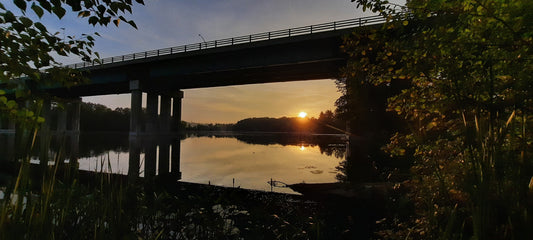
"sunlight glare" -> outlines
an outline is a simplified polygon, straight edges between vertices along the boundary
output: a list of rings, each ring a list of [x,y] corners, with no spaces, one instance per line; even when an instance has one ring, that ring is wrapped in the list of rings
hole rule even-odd
[[[301,118],[305,118],[307,115],[307,113],[305,112],[301,112],[297,115]]]

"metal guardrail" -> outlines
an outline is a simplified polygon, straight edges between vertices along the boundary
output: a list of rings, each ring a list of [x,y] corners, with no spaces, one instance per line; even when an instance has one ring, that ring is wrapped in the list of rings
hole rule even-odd
[[[111,57],[100,59],[100,62],[96,61],[90,62],[85,62],[67,65],[65,67],[77,69],[86,67],[103,65],[134,60],[173,54],[196,51],[200,50],[234,45],[282,38],[316,33],[351,28],[366,26],[373,24],[377,24],[386,22],[386,19],[382,16],[371,16],[367,17],[363,17],[308,26],[261,33],[236,37],[217,40],[166,48]]]

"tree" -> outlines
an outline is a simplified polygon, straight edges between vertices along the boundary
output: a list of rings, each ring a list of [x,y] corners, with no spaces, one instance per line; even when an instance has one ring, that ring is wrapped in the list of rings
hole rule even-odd
[[[39,20],[46,14],[58,17],[61,20],[69,10],[81,17],[87,19],[88,24],[106,26],[111,22],[118,26],[120,22],[125,22],[136,28],[136,23],[123,17],[127,13],[131,13],[133,4],[131,0],[54,0],[50,1],[40,0],[13,0],[14,9],[10,9],[0,2],[0,112],[4,115],[8,115],[12,118],[16,118],[19,123],[38,123],[45,121],[36,114],[39,110],[41,104],[35,99],[38,94],[37,86],[59,85],[68,87],[79,84],[85,80],[81,71],[62,67],[60,62],[55,61],[53,55],[68,56],[78,56],[83,62],[100,61],[92,56],[100,57],[92,49],[95,39],[92,34],[83,34],[80,39],[69,35],[64,39],[60,38],[59,33],[51,33]],[[19,106],[19,102],[36,103],[23,106]],[[135,0],[140,4],[144,4],[142,0]],[[33,13],[37,16],[37,20],[32,18]],[[21,11],[19,16],[16,10]],[[98,32],[93,34],[98,36]]]
[[[426,238],[440,236],[444,238],[508,238],[523,239],[533,236],[530,227],[533,223],[531,212],[533,208],[528,201],[528,185],[533,175],[533,136],[529,130],[533,125],[533,67],[532,62],[533,24],[533,6],[527,1],[480,0],[444,1],[411,0],[402,8],[385,1],[351,0],[364,8],[381,14],[389,20],[380,27],[369,27],[356,31],[345,40],[344,49],[351,57],[338,84],[345,92],[345,96],[338,101],[340,109],[356,109],[349,100],[362,96],[369,87],[391,86],[400,82],[407,82],[409,87],[388,97],[387,109],[405,120],[407,128],[394,134],[385,148],[390,154],[407,156],[414,161],[412,182],[417,214],[409,226],[414,228],[396,232]]]

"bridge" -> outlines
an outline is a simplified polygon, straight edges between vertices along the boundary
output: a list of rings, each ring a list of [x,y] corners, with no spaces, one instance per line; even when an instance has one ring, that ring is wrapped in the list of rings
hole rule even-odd
[[[57,132],[79,133],[80,104],[82,96],[131,93],[131,103],[130,138],[134,139],[142,135],[166,134],[177,131],[177,127],[181,121],[181,103],[183,96],[183,89],[291,81],[312,80],[338,77],[339,68],[346,64],[347,57],[340,49],[342,37],[358,27],[379,25],[387,21],[379,15],[359,18],[243,36],[148,51],[106,58],[97,61],[79,63],[66,66],[72,68],[81,69],[90,82],[69,88],[59,87],[49,87],[44,89],[53,96],[65,99],[66,111],[59,113],[56,129]],[[139,163],[140,145],[139,141],[132,141],[130,161]],[[147,93],[147,119],[142,118],[142,92]],[[47,100],[42,115],[49,117],[51,102]],[[149,152],[155,154],[155,146],[149,146]],[[42,128],[45,133],[50,130],[50,125]],[[10,129],[14,129],[14,125],[3,122]]]
[[[131,102],[132,116],[130,128],[132,136],[143,132],[167,132],[181,120],[180,114],[182,93],[183,89],[291,81],[337,78],[340,67],[346,64],[346,57],[341,51],[342,37],[358,27],[381,24],[386,20],[380,16],[372,16],[288,29],[217,40],[105,58],[98,61],[73,64],[66,67],[84,70],[91,82],[68,88],[51,88],[46,90],[54,96],[69,99],[84,96],[131,93]],[[149,117],[143,126],[140,118],[141,112],[142,92],[147,92],[147,110]],[[170,116],[172,104],[174,111],[174,116]],[[158,107],[158,97],[162,98]],[[158,109],[161,114],[157,117]]]
[[[89,83],[68,89],[60,88],[51,89],[54,95],[67,97],[88,96],[111,94],[129,93],[129,82],[133,80],[140,80],[144,90],[151,90],[185,89],[263,83],[331,78],[337,77],[339,67],[345,63],[346,58],[338,48],[342,43],[342,36],[351,32],[353,28],[383,23],[385,19],[380,16],[372,16],[301,27],[249,35],[180,46],[148,51],[101,59],[98,61],[73,64],[66,67],[88,71]]]

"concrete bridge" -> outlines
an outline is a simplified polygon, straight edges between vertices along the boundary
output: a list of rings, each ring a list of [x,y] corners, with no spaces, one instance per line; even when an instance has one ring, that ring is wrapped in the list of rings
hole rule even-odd
[[[49,88],[48,92],[55,96],[69,99],[97,95],[131,93],[131,105],[132,115],[130,127],[131,135],[146,133],[169,132],[181,121],[181,101],[183,89],[291,81],[337,78],[340,69],[346,62],[346,57],[339,48],[342,43],[342,37],[358,27],[380,24],[386,20],[380,16],[371,16],[302,27],[224,39],[142,52],[102,59],[98,62],[73,64],[68,66],[86,71],[90,82],[86,84],[69,88]],[[148,119],[142,124],[141,115],[142,92],[147,92],[147,107]],[[158,107],[158,97],[162,99]]]
[[[358,27],[382,24],[385,20],[381,15],[347,20],[256,34],[148,51],[106,58],[96,62],[77,63],[66,67],[83,70],[91,82],[69,88],[57,87],[43,88],[52,95],[64,99],[67,111],[59,114],[56,131],[61,132],[79,133],[80,109],[81,96],[131,93],[130,147],[130,160],[138,164],[141,144],[135,138],[142,136],[174,132],[181,121],[181,101],[183,97],[183,89],[291,81],[312,80],[338,77],[339,68],[345,65],[347,57],[341,51],[342,37]],[[142,119],[142,92],[147,93],[147,119]],[[48,114],[51,102],[46,102],[43,115]],[[150,157],[156,153],[153,145],[145,150],[150,152]],[[164,158],[168,160],[168,151],[165,147],[162,152],[167,151]],[[42,129],[46,132],[50,130],[49,126]],[[13,126],[4,120],[4,125]],[[176,150],[180,147],[172,145]]]

